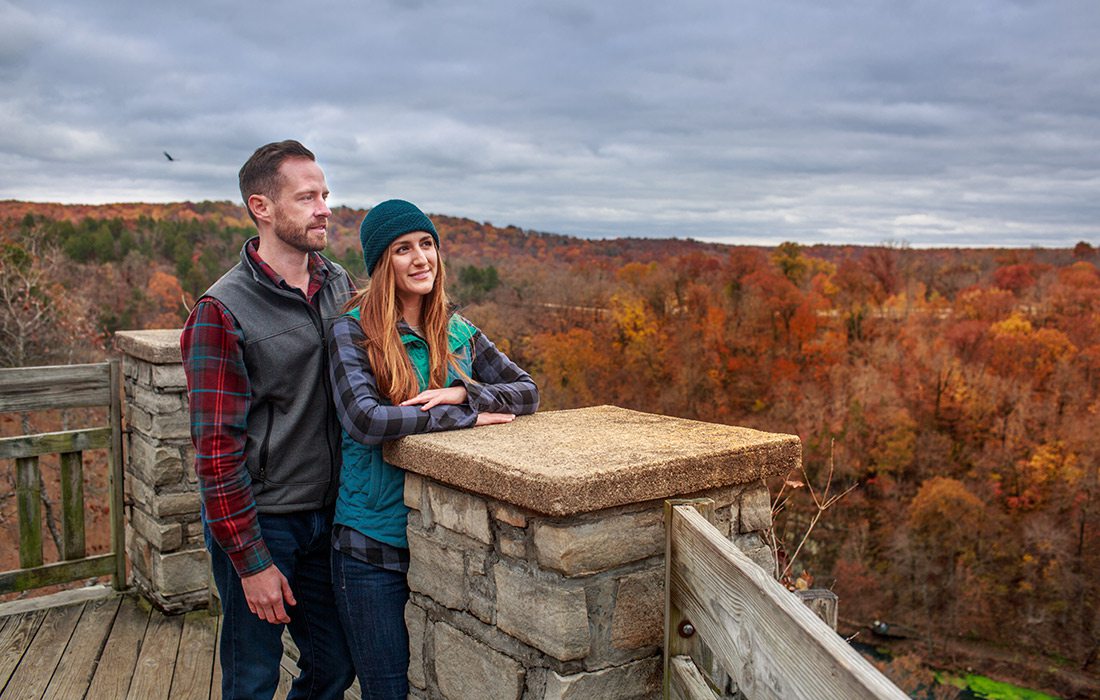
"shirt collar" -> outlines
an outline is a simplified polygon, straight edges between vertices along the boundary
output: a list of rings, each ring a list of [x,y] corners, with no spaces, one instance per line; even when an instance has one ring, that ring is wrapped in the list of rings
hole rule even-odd
[[[246,242],[246,251],[249,257],[258,268],[279,288],[292,290],[295,289],[287,283],[284,277],[279,274],[265,261],[261,257],[258,251],[259,238],[255,237]],[[319,254],[315,252],[309,252],[307,260],[307,266],[310,280],[307,298],[311,298],[328,275],[328,268],[324,264]]]

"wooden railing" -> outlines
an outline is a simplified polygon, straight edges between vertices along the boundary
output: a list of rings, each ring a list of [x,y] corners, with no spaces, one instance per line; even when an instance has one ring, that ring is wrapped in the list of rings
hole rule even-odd
[[[666,501],[666,547],[664,697],[690,700],[723,698],[727,688],[715,688],[714,678],[727,676],[746,699],[806,700],[871,698],[903,700],[906,696],[800,601],[739,550],[712,525],[713,503],[706,499]]]
[[[0,438],[0,459],[14,459],[17,481],[20,569],[0,573],[0,592],[20,591],[92,577],[111,575],[115,589],[125,586],[125,555],[123,519],[120,385],[119,364],[117,360],[96,364],[0,369],[0,414],[84,407],[107,406],[108,420],[106,425],[84,429]],[[107,449],[111,535],[111,553],[87,556],[85,543],[84,450]],[[42,483],[39,457],[48,454],[60,454],[61,524],[60,562],[43,565],[42,511]]]

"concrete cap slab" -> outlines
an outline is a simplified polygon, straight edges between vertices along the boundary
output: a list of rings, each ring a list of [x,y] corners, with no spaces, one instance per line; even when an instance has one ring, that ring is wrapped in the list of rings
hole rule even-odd
[[[158,364],[182,363],[182,357],[180,343],[180,336],[183,329],[159,329],[157,330],[121,331],[115,333],[114,346],[120,351],[151,363]]]
[[[411,436],[384,445],[385,458],[395,465],[451,485],[548,515],[563,516],[633,503],[676,496],[734,484],[751,483],[795,469],[801,464],[801,443],[797,436],[650,414],[608,405],[525,415],[508,424]]]

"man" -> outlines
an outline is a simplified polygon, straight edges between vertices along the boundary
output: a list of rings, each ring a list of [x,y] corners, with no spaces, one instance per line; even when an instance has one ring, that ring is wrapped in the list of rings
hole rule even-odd
[[[224,616],[221,638],[222,698],[271,698],[278,684],[284,624],[299,648],[301,673],[290,692],[289,698],[339,698],[354,679],[350,659],[335,608],[330,571],[330,536],[333,505],[339,484],[340,435],[330,391],[325,334],[351,292],[346,271],[318,253],[327,243],[328,187],[313,154],[297,141],[284,141],[260,147],[239,171],[241,194],[259,235],[244,243],[240,261],[198,300],[181,335],[206,539]]]

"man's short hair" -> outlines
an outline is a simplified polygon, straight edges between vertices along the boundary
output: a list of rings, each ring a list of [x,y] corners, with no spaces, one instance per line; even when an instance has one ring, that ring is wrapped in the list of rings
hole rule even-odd
[[[279,169],[284,161],[291,158],[306,158],[312,161],[316,161],[314,154],[299,142],[295,140],[285,140],[264,145],[257,149],[241,168],[239,174],[239,186],[248,214],[254,223],[258,223],[249,206],[248,201],[253,194],[263,195],[271,199],[275,198],[281,185]]]

